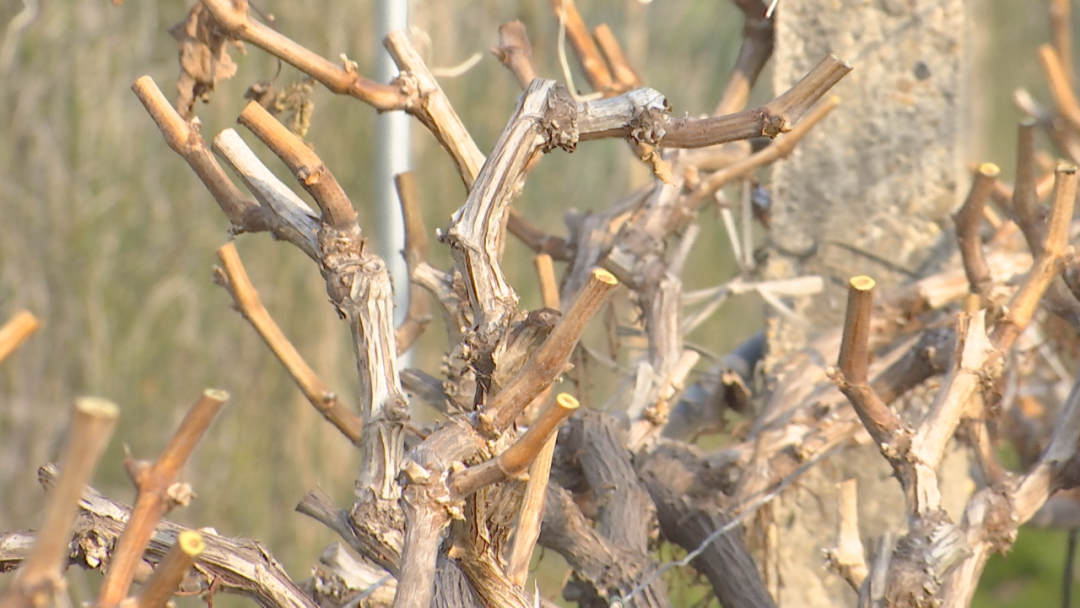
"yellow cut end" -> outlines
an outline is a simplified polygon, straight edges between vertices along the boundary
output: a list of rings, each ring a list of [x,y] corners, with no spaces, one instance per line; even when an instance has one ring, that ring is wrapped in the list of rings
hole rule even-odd
[[[205,544],[201,534],[192,530],[187,530],[182,532],[178,536],[177,543],[180,548],[186,555],[194,557],[200,555],[205,549]]]
[[[227,391],[219,389],[207,389],[203,392],[205,396],[212,399],[223,402],[229,400],[230,395]]]
[[[556,400],[557,405],[565,410],[572,410],[577,409],[580,405],[578,400],[573,396],[567,393],[561,393],[557,395]]]
[[[119,415],[119,407],[110,401],[101,398],[93,397],[83,397],[77,399],[74,406],[76,410],[94,418],[103,419],[116,419]]]
[[[850,279],[849,284],[852,289],[860,291],[869,291],[875,289],[876,283],[874,279],[865,275],[858,275]]]
[[[993,163],[988,162],[980,164],[978,169],[979,173],[985,176],[990,177],[997,177],[1000,173],[1000,167]]]
[[[611,272],[601,268],[597,268],[592,271],[592,276],[597,280],[609,285],[618,285],[619,281]]]

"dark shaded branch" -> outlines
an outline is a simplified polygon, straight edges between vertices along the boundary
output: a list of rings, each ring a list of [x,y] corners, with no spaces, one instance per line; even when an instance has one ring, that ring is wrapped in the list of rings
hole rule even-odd
[[[414,368],[408,368],[401,371],[400,375],[403,388],[406,392],[431,406],[437,411],[445,415],[449,415],[450,411],[447,404],[449,398],[445,391],[441,380],[421,370]]]
[[[737,112],[745,107],[750,91],[764,66],[772,54],[774,45],[774,19],[764,17],[767,8],[761,0],[736,0],[735,2],[745,15],[741,46],[734,66],[721,97],[713,113],[716,117]]]
[[[295,507],[296,511],[321,523],[339,535],[351,548],[396,576],[399,572],[401,549],[401,532],[397,531],[393,534],[377,538],[371,535],[360,535],[352,524],[348,513],[334,505],[330,498],[320,488],[307,493]],[[397,542],[396,546],[388,541],[392,536]]]
[[[405,232],[404,255],[410,279],[420,263],[427,262],[429,254],[428,234],[424,225],[415,173],[408,172],[395,175],[395,182],[401,207]],[[406,352],[425,329],[431,318],[430,294],[417,286],[410,286],[406,316],[396,331],[396,342],[398,355]]]
[[[554,260],[563,261],[569,261],[573,259],[573,252],[570,246],[564,238],[548,234],[527,219],[517,209],[510,207],[507,213],[507,230],[535,252],[550,255]]]
[[[993,285],[993,279],[982,246],[980,228],[984,214],[984,210],[1000,171],[998,167],[991,163],[985,163],[979,166],[966,200],[954,218],[956,234],[965,270],[972,292],[985,300],[988,296]]]
[[[1016,177],[1011,200],[1011,209],[1032,251],[1041,246],[1045,221],[1044,210],[1040,207],[1037,186],[1034,133],[1036,123],[1034,119],[1026,119],[1021,121],[1018,129]]]
[[[525,88],[537,75],[532,62],[532,48],[524,24],[520,21],[512,21],[500,25],[498,30],[499,34],[498,46],[490,50],[511,72],[515,77],[520,87]]]
[[[563,597],[589,605],[586,600],[597,597],[606,598],[616,594],[623,595],[632,590],[654,567],[639,554],[628,551],[603,537],[583,514],[570,493],[555,483],[550,483],[547,489],[546,506],[540,536],[540,544],[555,551],[565,558],[578,577],[589,587],[584,593],[573,587],[567,588]],[[669,606],[665,584],[658,576],[634,601],[634,607]]]
[[[681,443],[665,443],[646,456],[638,468],[655,505],[661,531],[669,541],[689,551],[695,551],[716,530],[730,524],[730,519],[717,499],[718,471],[709,469],[699,457]],[[743,541],[742,526],[736,526],[708,544],[691,563],[696,570],[707,577],[722,606],[729,607],[766,607],[775,605],[762,580],[755,563]]]

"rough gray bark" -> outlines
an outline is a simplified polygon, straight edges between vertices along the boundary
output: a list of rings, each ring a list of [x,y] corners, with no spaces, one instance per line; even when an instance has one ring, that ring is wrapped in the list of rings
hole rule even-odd
[[[844,316],[844,285],[850,276],[867,273],[884,286],[898,285],[939,260],[953,239],[946,226],[967,185],[962,163],[968,128],[966,5],[965,0],[884,0],[869,3],[852,0],[805,0],[780,4],[777,16],[774,85],[780,91],[803,74],[811,59],[829,51],[851,62],[857,69],[835,89],[844,104],[827,130],[812,132],[787,161],[774,168],[771,245],[766,274],[769,279],[820,273],[826,284],[824,294],[794,302],[795,310],[809,322],[805,326],[776,317],[768,322],[769,374],[773,380],[783,376],[782,358],[802,348],[811,337],[809,328],[836,327]],[[904,528],[902,497],[891,470],[872,445],[846,449],[813,469],[775,507],[765,570],[780,605],[817,606],[854,605],[856,597],[846,582],[826,570],[821,550],[836,544],[836,482],[853,477],[859,480],[859,519],[864,537]],[[822,358],[821,365],[835,365],[835,353]]]

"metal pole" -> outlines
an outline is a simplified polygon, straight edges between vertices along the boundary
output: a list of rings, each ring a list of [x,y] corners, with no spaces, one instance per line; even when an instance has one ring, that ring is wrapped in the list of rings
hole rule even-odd
[[[410,288],[406,266],[401,253],[404,247],[404,226],[394,184],[394,175],[410,169],[410,117],[404,112],[397,111],[378,115],[376,121],[376,138],[379,148],[376,153],[376,202],[378,213],[379,240],[382,246],[381,254],[386,261],[395,289],[395,319],[399,324],[406,312],[408,292]],[[378,39],[376,77],[380,82],[389,82],[399,73],[392,59],[382,46],[382,41],[389,32],[408,29],[408,0],[379,0],[377,9]],[[404,358],[402,364],[409,365],[408,358]]]

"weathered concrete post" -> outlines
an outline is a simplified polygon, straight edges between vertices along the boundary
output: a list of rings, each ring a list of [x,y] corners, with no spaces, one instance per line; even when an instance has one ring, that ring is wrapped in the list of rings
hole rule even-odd
[[[794,303],[797,311],[810,322],[806,327],[775,318],[769,324],[770,362],[805,345],[815,328],[837,327],[843,318],[846,279],[858,273],[871,275],[885,288],[915,276],[949,243],[950,212],[958,205],[969,183],[963,169],[970,114],[966,0],[780,0],[777,11],[774,86],[783,92],[825,54],[832,52],[856,68],[835,90],[844,104],[803,142],[789,160],[776,166],[773,176],[772,246],[766,273],[773,278],[818,274],[825,277],[826,293]],[[782,606],[854,606],[855,595],[845,583],[826,569],[822,551],[836,542],[836,481],[858,477],[860,521],[864,541],[889,530],[903,532],[903,500],[890,469],[872,444],[826,460],[785,496],[774,512],[776,527],[767,577]]]

